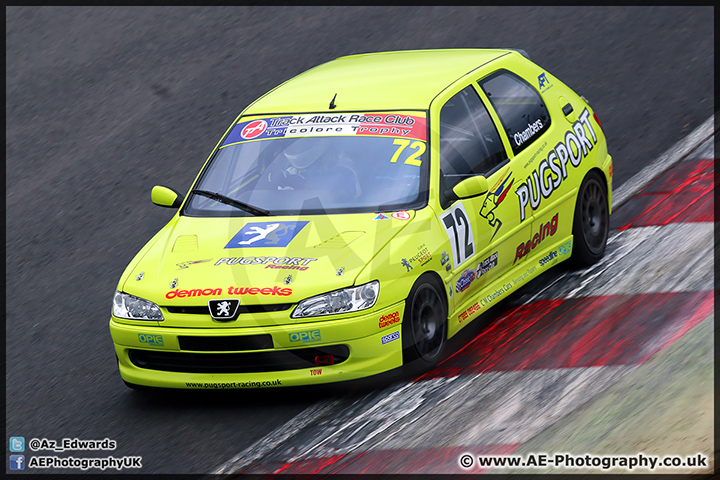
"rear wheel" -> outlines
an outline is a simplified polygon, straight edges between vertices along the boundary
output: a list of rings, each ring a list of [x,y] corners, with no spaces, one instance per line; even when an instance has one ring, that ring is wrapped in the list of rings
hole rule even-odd
[[[609,220],[607,190],[598,172],[592,171],[584,179],[578,192],[573,223],[573,232],[574,242],[571,263],[577,267],[584,267],[592,265],[602,258],[605,251],[609,229]]]
[[[440,292],[444,292],[436,278],[429,275],[422,275],[415,284],[407,298],[402,327],[403,351],[403,364],[408,365],[413,364],[413,370],[424,371],[437,364],[443,353],[447,336],[447,308],[443,297]]]

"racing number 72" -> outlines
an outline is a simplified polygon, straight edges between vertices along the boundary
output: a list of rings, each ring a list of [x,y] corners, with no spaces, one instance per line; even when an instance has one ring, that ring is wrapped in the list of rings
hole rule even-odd
[[[456,268],[473,255],[474,251],[474,237],[472,229],[462,202],[460,202],[443,214],[440,218],[450,241]]]

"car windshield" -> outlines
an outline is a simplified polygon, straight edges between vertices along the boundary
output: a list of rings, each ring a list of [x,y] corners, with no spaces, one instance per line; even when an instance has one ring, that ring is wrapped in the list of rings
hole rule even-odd
[[[192,216],[231,216],[369,212],[419,208],[427,202],[428,165],[427,156],[427,128],[425,112],[409,112],[307,114],[288,116],[241,118],[226,137],[194,187],[183,213]]]

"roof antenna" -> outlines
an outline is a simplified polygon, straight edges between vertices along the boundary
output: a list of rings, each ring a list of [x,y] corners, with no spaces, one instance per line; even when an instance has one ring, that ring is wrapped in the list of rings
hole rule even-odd
[[[329,109],[334,109],[338,106],[334,103],[337,96],[337,93],[335,93],[335,94],[329,105]]]

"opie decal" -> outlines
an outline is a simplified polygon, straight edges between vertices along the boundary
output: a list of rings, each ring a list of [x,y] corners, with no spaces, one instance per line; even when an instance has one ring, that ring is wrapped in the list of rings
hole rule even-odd
[[[242,248],[265,247],[286,247],[290,242],[309,221],[300,221],[298,222],[255,222],[246,224],[228,243],[224,248]]]
[[[526,217],[526,208],[529,203],[533,211],[539,207],[542,198],[548,199],[568,176],[568,162],[577,169],[583,159],[597,142],[597,137],[589,118],[589,113],[586,107],[570,130],[566,131],[564,141],[559,142],[531,173],[525,182],[521,183],[515,192],[518,196],[520,209],[520,221],[524,221]],[[590,139],[586,134],[583,124],[588,128],[590,135]]]

